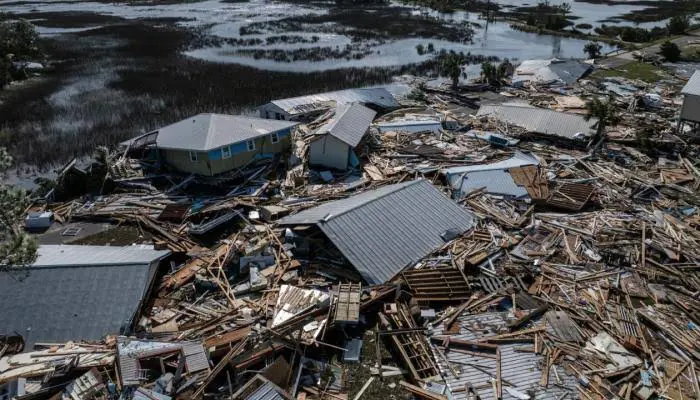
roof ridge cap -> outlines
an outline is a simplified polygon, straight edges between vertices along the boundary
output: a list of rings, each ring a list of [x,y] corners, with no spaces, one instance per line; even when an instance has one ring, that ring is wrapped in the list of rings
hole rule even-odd
[[[356,205],[336,214],[329,214],[318,221],[316,224],[322,224],[356,209],[372,203],[383,198],[387,196],[401,191],[407,188],[424,181],[428,182],[424,178],[420,178],[406,183],[401,187],[383,194],[382,195],[362,203]],[[364,192],[359,195],[368,193],[369,192]],[[381,187],[373,190],[378,190],[382,188]],[[400,185],[403,183],[397,183],[396,185]]]

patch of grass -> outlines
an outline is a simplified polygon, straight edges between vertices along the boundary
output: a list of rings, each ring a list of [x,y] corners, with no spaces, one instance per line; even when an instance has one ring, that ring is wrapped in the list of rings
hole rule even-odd
[[[591,75],[592,78],[599,78],[601,79],[609,77],[619,77],[636,80],[641,80],[647,82],[657,82],[661,78],[660,73],[662,73],[663,69],[647,63],[639,62],[636,61],[625,65],[615,70],[604,70],[598,71]]]

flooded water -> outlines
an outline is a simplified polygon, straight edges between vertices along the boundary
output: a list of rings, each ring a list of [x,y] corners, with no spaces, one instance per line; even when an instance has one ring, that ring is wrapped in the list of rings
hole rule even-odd
[[[501,22],[486,24],[479,14],[466,12],[440,13],[421,8],[410,8],[393,2],[391,6],[407,8],[412,16],[447,24],[474,24],[474,33],[471,41],[453,41],[438,37],[394,37],[382,40],[367,40],[360,45],[352,36],[351,28],[331,22],[323,24],[296,24],[291,28],[274,24],[294,17],[325,16],[329,9],[318,6],[293,4],[266,0],[255,0],[231,3],[220,0],[207,0],[195,3],[130,5],[90,2],[66,2],[58,0],[23,2],[0,0],[0,7],[9,12],[22,13],[42,13],[85,12],[127,19],[167,18],[184,27],[201,28],[210,37],[224,39],[223,43],[186,49],[183,53],[191,57],[221,63],[234,63],[273,71],[309,72],[343,68],[392,67],[423,62],[435,55],[418,53],[415,46],[432,43],[436,51],[443,49],[516,60],[557,57],[561,58],[582,57],[585,41],[516,31],[510,28],[509,24]],[[623,4],[603,5],[576,1],[571,3],[573,14],[580,18],[575,23],[588,23],[596,26],[607,20],[644,8],[643,6]],[[34,19],[42,35],[54,35],[95,29],[97,25],[69,28],[43,27],[41,19]],[[282,61],[270,51],[282,52],[305,51],[307,55],[290,57],[293,61]],[[499,4],[506,6],[524,6],[530,3],[514,0],[499,0]],[[297,38],[291,41],[267,41],[272,37],[282,35]],[[241,35],[241,29],[255,24],[251,34]],[[329,52],[340,53],[330,58],[322,55]],[[247,43],[231,42],[237,39],[246,39]],[[566,0],[550,0],[556,5]],[[321,56],[309,56],[316,50]],[[250,41],[260,39],[257,44]]]

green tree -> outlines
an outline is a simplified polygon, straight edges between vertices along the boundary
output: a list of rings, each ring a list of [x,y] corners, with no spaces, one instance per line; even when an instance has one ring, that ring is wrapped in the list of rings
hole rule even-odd
[[[39,36],[32,24],[27,21],[22,19],[17,21],[7,21],[0,23],[0,56],[6,56],[10,54],[14,55],[15,59],[38,56],[40,54],[38,47]]]
[[[666,26],[667,30],[668,30],[669,34],[676,35],[682,34],[688,31],[691,25],[691,20],[689,16],[683,15],[675,16],[670,19]]]
[[[611,95],[605,102],[599,98],[594,98],[586,103],[586,107],[587,113],[585,117],[587,121],[593,118],[598,118],[597,128],[593,143],[597,143],[594,149],[594,153],[605,138],[605,128],[609,126],[614,126],[620,122],[620,116],[614,104],[614,99]]]
[[[504,62],[497,66],[490,62],[486,62],[482,63],[482,80],[483,82],[493,86],[499,86],[502,84],[502,80],[505,76],[509,70],[509,62]]]
[[[35,260],[36,256],[37,245],[34,239],[23,231],[21,225],[21,221],[25,211],[29,204],[29,199],[26,191],[13,188],[6,184],[0,182],[0,270],[6,270],[11,266],[22,266],[30,264]],[[12,159],[4,148],[0,148],[0,173],[6,173],[12,163]]]
[[[0,89],[13,80],[12,60],[16,60],[20,61],[39,56],[40,52],[38,46],[39,36],[33,25],[25,20],[9,21],[0,22]],[[18,75],[15,70],[15,79],[22,74],[22,70]]]
[[[660,47],[660,54],[668,61],[672,63],[678,62],[681,57],[681,51],[679,47],[674,43],[669,41],[665,41]]]
[[[449,77],[452,81],[452,87],[455,88],[459,85],[459,78],[462,72],[461,67],[463,63],[463,58],[455,53],[448,53],[442,57],[440,64],[440,75],[444,77]]]
[[[584,46],[583,50],[591,59],[595,59],[600,57],[602,49],[602,47],[599,43],[595,42],[589,42]]]

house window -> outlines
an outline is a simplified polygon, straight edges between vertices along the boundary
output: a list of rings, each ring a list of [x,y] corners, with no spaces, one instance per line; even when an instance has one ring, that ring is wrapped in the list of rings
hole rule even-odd
[[[247,143],[247,149],[248,151],[252,151],[255,150],[255,141],[253,140],[248,140]]]
[[[221,151],[222,157],[222,159],[226,159],[231,157],[231,150],[229,146],[225,146],[227,147],[223,147]]]
[[[189,153],[190,161],[193,162],[197,162],[198,160],[198,156],[197,152],[193,152],[191,150]]]
[[[271,143],[274,144],[279,142],[279,137],[278,133],[272,133],[271,136]]]

